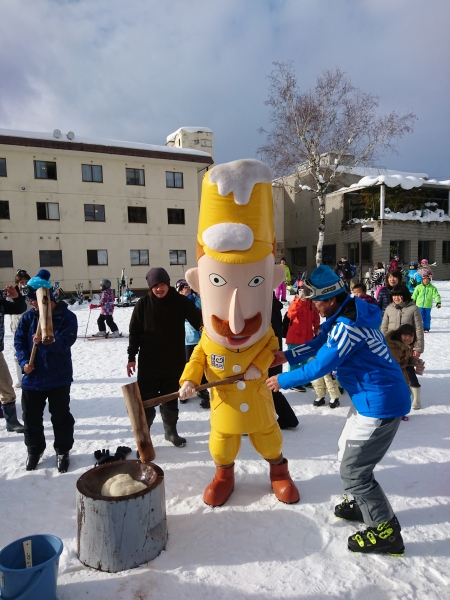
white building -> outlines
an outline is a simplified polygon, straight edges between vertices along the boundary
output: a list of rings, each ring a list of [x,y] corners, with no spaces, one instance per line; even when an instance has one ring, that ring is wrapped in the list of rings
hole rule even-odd
[[[64,134],[55,129],[54,134],[4,130],[0,130],[0,286],[13,282],[17,269],[25,269],[33,276],[41,266],[51,270],[52,281],[58,281],[65,291],[74,291],[76,284],[83,283],[84,289],[98,289],[98,279],[109,278],[114,287],[123,267],[135,289],[146,289],[145,275],[151,267],[160,266],[166,268],[173,280],[182,277],[186,269],[196,264],[195,243],[197,229],[199,194],[199,183],[204,173],[213,163],[211,146],[198,145],[198,149],[179,144],[160,146],[121,141],[80,138],[71,132]],[[212,132],[208,130],[203,133],[212,144]]]

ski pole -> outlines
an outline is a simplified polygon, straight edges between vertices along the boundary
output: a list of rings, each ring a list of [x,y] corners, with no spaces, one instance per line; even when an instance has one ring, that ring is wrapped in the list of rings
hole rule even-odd
[[[92,310],[90,307],[89,311],[90,309],[89,316],[87,322],[85,333],[85,338],[84,338],[86,342],[87,336],[87,332],[90,319],[91,311]]]

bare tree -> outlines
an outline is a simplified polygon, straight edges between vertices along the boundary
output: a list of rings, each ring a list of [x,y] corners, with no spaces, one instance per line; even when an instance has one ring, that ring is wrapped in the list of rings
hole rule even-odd
[[[317,194],[319,206],[319,234],[316,258],[317,265],[322,264],[322,252],[325,229],[325,194],[330,183],[338,179],[343,167],[350,159],[352,167],[360,165],[375,166],[381,155],[387,152],[396,153],[396,145],[404,134],[412,132],[416,117],[412,112],[401,116],[394,112],[381,116],[377,111],[379,98],[352,85],[351,81],[338,68],[324,71],[317,79],[315,87],[307,92],[300,92],[291,62],[274,62],[274,69],[269,75],[269,96],[265,104],[270,107],[270,121],[273,127],[268,131],[260,128],[260,133],[266,134],[266,141],[258,150],[258,154],[271,166],[278,184],[284,187],[293,187],[288,183],[295,175],[296,189],[309,189]],[[306,181],[311,185],[300,185],[300,180]]]

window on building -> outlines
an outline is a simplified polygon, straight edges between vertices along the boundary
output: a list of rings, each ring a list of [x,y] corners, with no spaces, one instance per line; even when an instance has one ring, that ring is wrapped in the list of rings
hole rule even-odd
[[[56,180],[57,178],[56,162],[40,161],[34,161],[35,171],[35,178],[40,179],[47,179]]]
[[[359,242],[355,242],[353,243],[349,243],[347,251],[348,259],[351,264],[358,265],[359,263]],[[362,259],[363,263],[373,263],[373,241],[362,242]]]
[[[145,207],[136,207],[128,206],[128,223],[147,223],[147,211]]]
[[[105,206],[103,205],[89,204],[85,204],[84,207],[85,221],[105,221]]]
[[[335,243],[330,245],[324,245],[322,251],[322,260],[323,264],[332,265],[336,266],[336,247]],[[317,246],[313,246],[314,258],[317,252]]]
[[[144,169],[138,169],[126,168],[126,185],[133,185],[144,186],[145,182]]]
[[[89,266],[102,265],[108,265],[108,255],[107,250],[87,250],[87,263]]]
[[[428,260],[430,264],[435,262],[435,240],[418,240],[418,255],[417,259],[419,263],[424,258]]]
[[[39,250],[40,267],[48,267],[63,266],[62,255],[62,250]]]
[[[410,258],[410,240],[390,240],[390,259],[393,259],[397,254],[400,258],[401,262],[405,263],[409,262]]]
[[[184,209],[173,209],[169,208],[168,211],[168,224],[185,224],[185,213]]]
[[[445,263],[450,263],[450,241],[448,240],[442,242],[442,262]]]
[[[288,251],[290,254],[290,260],[291,264],[298,266],[306,266],[307,262],[307,247],[301,247],[299,248],[289,248]]]
[[[4,158],[0,158],[0,177],[5,177],[7,176],[6,165],[6,159]]]
[[[186,250],[169,250],[170,264],[171,265],[185,265],[187,264],[186,259]]]
[[[206,147],[212,147],[212,141],[210,140],[205,139],[201,139],[201,146]]]
[[[13,252],[9,250],[1,250],[0,253],[0,268],[12,268],[13,266]]]
[[[130,250],[130,256],[131,264],[132,266],[137,265],[149,265],[149,251],[147,250]]]
[[[169,188],[182,188],[184,187],[183,182],[183,173],[179,172],[166,172],[166,187]]]
[[[37,202],[37,220],[60,220],[59,209],[59,203]]]
[[[0,201],[0,219],[10,219],[9,202],[10,201]]]
[[[82,181],[87,182],[96,182],[103,183],[102,166],[94,165],[82,164]]]

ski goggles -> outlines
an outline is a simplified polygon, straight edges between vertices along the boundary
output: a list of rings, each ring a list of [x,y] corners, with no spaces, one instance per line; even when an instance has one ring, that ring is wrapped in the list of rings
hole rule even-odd
[[[330,298],[336,295],[336,292],[345,290],[345,286],[344,282],[340,279],[333,284],[322,288],[317,288],[308,279],[303,282],[304,297],[313,300],[318,298],[330,294],[334,294]]]

